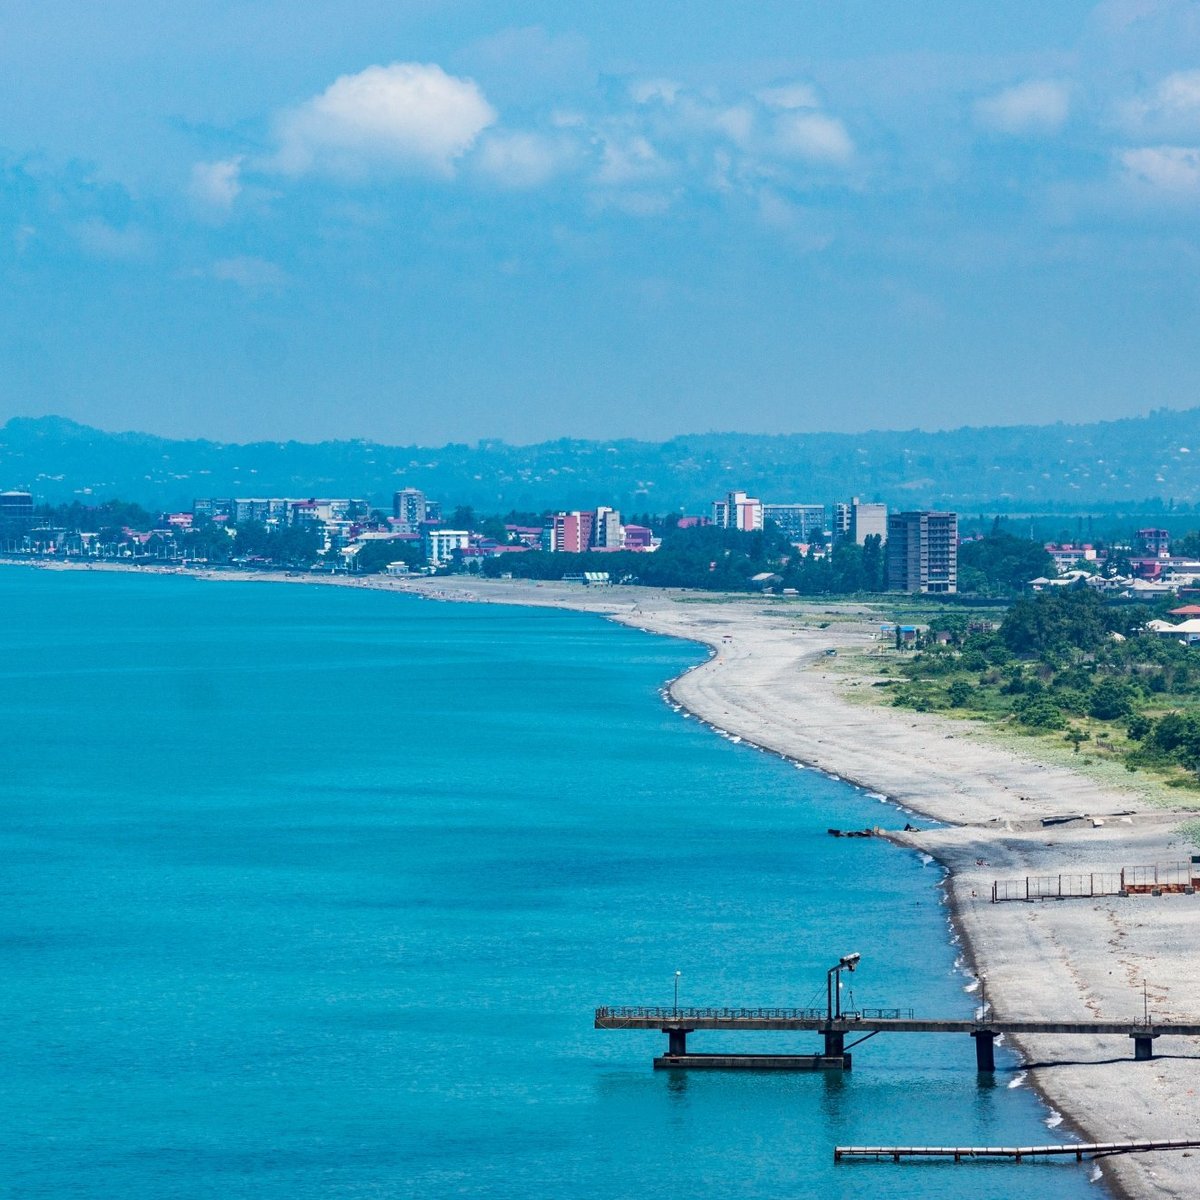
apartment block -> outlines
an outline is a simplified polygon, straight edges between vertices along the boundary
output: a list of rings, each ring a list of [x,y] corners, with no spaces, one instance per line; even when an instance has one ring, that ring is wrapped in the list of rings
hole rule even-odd
[[[779,504],[767,503],[763,505],[763,522],[773,522],[790,541],[800,543],[808,543],[824,536],[826,507],[822,504],[803,504],[795,503]]]
[[[764,507],[761,501],[750,497],[743,491],[730,491],[724,499],[713,502],[713,524],[719,527],[751,532],[763,529],[764,517]]]
[[[888,515],[887,521],[887,537],[886,560],[888,589],[912,593],[939,594],[955,593],[957,589],[957,553],[958,547],[957,514],[951,512],[911,511]]]

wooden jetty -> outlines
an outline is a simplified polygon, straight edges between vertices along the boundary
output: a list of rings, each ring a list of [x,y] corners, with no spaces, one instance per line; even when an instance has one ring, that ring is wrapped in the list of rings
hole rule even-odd
[[[838,1163],[851,1159],[866,1159],[900,1161],[904,1158],[951,1158],[956,1164],[966,1160],[1011,1159],[1018,1163],[1031,1159],[1072,1155],[1078,1163],[1086,1156],[1094,1158],[1120,1154],[1200,1148],[1200,1140],[1141,1140],[1137,1141],[1102,1143],[1082,1143],[1055,1145],[1015,1147],[913,1147],[889,1146],[835,1147],[833,1160]]]
[[[999,1035],[1107,1035],[1132,1039],[1135,1061],[1152,1060],[1154,1040],[1166,1036],[1200,1037],[1200,1022],[1178,1023],[1155,1021],[1111,1021],[1000,1020],[989,1016],[973,1020],[915,1019],[911,1010],[871,1009],[837,1013],[832,1018],[827,1010],[792,1008],[732,1008],[619,1006],[596,1008],[593,1027],[608,1030],[656,1029],[668,1035],[667,1053],[655,1059],[655,1067],[684,1068],[700,1065],[765,1070],[767,1058],[779,1059],[774,1069],[803,1069],[850,1069],[849,1049],[881,1033],[967,1034],[974,1041],[977,1071],[995,1071],[994,1042]],[[698,1055],[688,1053],[687,1036],[699,1030],[752,1031],[812,1031],[823,1035],[822,1055]]]

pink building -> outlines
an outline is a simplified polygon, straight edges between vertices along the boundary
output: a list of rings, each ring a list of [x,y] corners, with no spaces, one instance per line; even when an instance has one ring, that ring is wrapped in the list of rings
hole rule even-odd
[[[558,513],[552,519],[552,547],[555,552],[578,553],[586,552],[591,545],[594,520],[594,512],[575,511],[568,513]]]
[[[653,537],[651,528],[635,525],[625,525],[624,530],[624,548],[633,551],[644,551],[651,548],[653,541]]]

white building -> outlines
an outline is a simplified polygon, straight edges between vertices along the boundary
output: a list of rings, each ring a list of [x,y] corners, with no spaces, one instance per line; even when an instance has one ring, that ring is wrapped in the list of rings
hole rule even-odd
[[[763,529],[764,517],[764,507],[761,501],[750,497],[743,491],[730,491],[725,499],[713,502],[713,524],[721,528],[734,529],[751,532]]]
[[[425,532],[425,549],[428,562],[434,565],[445,565],[451,561],[454,552],[468,548],[470,536],[469,531],[431,528]]]

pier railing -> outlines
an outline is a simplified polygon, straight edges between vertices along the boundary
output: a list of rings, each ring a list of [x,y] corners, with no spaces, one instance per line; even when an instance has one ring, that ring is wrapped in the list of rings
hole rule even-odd
[[[821,1008],[765,1007],[753,1008],[669,1006],[621,1006],[596,1008],[596,1019],[613,1020],[659,1020],[669,1023],[697,1020],[750,1021],[774,1020],[793,1021],[819,1021],[827,1019],[827,1011]],[[913,1018],[915,1010],[899,1008],[866,1008],[854,1010],[841,1010],[841,1020],[907,1020]]]

